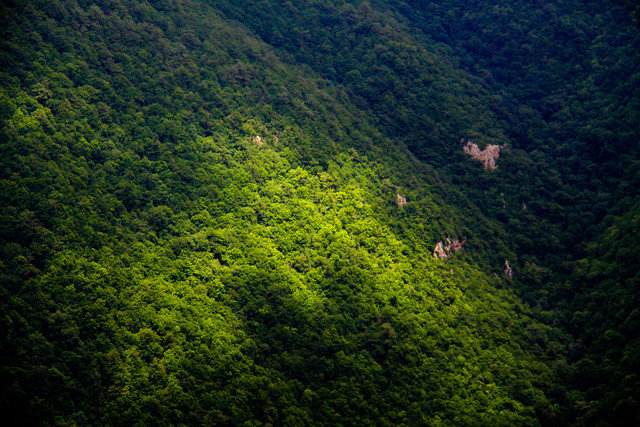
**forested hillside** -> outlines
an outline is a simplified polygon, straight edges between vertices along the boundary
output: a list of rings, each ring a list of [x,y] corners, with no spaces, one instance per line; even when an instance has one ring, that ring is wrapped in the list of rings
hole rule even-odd
[[[0,401],[9,424],[118,425],[201,424],[494,425],[636,424],[640,417],[640,273],[640,197],[640,39],[637,8],[633,2],[525,1],[367,1],[27,0],[1,5],[0,72]],[[495,169],[485,167],[462,150],[468,140],[499,154]]]

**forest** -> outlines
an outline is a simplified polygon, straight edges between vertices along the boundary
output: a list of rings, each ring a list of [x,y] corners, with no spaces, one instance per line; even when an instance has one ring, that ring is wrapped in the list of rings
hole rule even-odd
[[[640,426],[640,6],[635,0],[295,0],[7,0],[0,4],[0,405],[6,425],[427,425]]]

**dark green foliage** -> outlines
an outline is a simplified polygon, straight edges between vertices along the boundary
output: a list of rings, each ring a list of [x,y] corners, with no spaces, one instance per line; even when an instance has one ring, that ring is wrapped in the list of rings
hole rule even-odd
[[[638,39],[635,8],[589,2],[552,2],[540,7],[518,0],[506,8],[489,2],[427,2],[261,1],[33,1],[3,5],[0,68],[1,177],[0,186],[0,398],[7,421],[14,424],[382,424],[534,425],[580,422],[632,422],[638,417],[638,197]],[[506,146],[496,171],[485,171],[461,152],[462,137]],[[434,244],[448,237],[467,240],[463,250],[444,261],[433,259]],[[515,267],[513,279],[502,274],[505,258]]]

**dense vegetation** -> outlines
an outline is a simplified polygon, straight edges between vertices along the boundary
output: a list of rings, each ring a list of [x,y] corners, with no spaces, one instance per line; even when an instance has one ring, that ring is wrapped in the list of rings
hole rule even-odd
[[[33,0],[2,4],[0,47],[0,167],[0,401],[11,424],[465,424],[502,425],[638,423],[640,415],[640,198],[640,74],[638,9],[633,2],[513,1],[504,6],[487,1],[341,1]],[[461,138],[504,146],[495,171],[485,170],[462,152]],[[448,237],[466,241],[462,250],[443,260],[433,258],[434,245]],[[515,270],[512,278],[504,273],[505,259]]]

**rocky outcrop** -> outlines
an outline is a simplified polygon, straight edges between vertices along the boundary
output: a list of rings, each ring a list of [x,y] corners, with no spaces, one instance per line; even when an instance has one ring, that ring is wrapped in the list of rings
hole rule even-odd
[[[469,140],[463,147],[463,151],[467,154],[476,159],[482,161],[485,168],[493,170],[497,168],[496,161],[499,157],[501,147],[497,145],[490,144],[483,150],[480,149],[477,144]],[[464,142],[463,138],[460,142]]]
[[[399,207],[402,208],[407,202],[406,198],[402,195],[401,194],[397,194],[396,200]]]
[[[436,244],[433,254],[434,258],[439,259],[446,259],[448,256],[444,249],[442,241],[441,241]]]
[[[434,258],[442,260],[447,258],[453,253],[460,251],[463,247],[466,242],[466,238],[461,241],[456,239],[452,240],[450,238],[446,238],[444,243],[441,241],[436,244],[433,254]]]
[[[511,277],[513,276],[513,272],[512,269],[509,264],[508,260],[505,259],[505,265],[504,274],[509,277]]]

